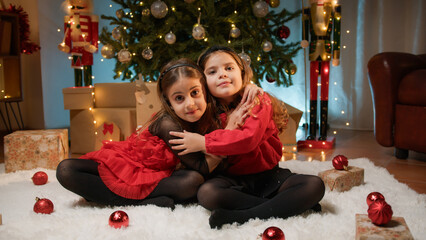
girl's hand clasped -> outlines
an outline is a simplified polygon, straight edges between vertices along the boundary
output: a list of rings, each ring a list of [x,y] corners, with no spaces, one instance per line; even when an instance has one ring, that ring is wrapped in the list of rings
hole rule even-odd
[[[169,140],[169,143],[175,145],[171,147],[174,150],[183,150],[177,154],[180,155],[184,155],[189,153],[201,151],[206,152],[205,144],[205,140],[204,136],[201,135],[196,133],[189,132],[184,130],[183,132],[176,132],[172,131],[171,130],[170,135],[181,138],[179,139],[173,139]]]

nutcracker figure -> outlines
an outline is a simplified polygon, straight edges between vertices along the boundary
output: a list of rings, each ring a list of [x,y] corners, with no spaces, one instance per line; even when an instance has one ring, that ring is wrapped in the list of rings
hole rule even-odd
[[[83,74],[84,76],[84,85],[88,86],[92,85],[92,75],[93,55],[98,49],[98,16],[92,14],[92,0],[68,0],[64,2],[69,15],[64,17],[64,32],[65,32],[63,41],[58,46],[59,50],[71,54],[72,60],[71,67],[74,68],[75,78],[75,86],[83,86]]]
[[[317,118],[317,112],[318,78],[320,75],[320,129],[318,141],[327,141],[327,123],[328,107],[329,85],[329,80],[330,60],[333,66],[338,66],[340,63],[340,35],[341,13],[341,7],[336,0],[310,0],[310,7],[303,9],[303,39],[301,43],[303,48],[309,47],[310,73],[310,105],[309,128],[309,132],[307,140],[316,140]]]

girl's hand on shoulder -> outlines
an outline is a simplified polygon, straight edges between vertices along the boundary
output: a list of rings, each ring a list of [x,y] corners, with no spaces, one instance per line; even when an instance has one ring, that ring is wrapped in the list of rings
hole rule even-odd
[[[254,84],[249,83],[246,87],[245,87],[241,102],[242,103],[249,102],[249,103],[253,102],[257,95],[263,95],[264,91],[263,89]]]
[[[231,112],[227,118],[228,118],[227,126],[224,128],[228,130],[233,130],[239,128],[240,128],[244,125],[245,119],[249,116],[250,110],[252,107],[253,103],[245,102],[240,102],[240,103],[235,110]]]
[[[174,150],[183,150],[177,154],[180,155],[184,155],[189,153],[201,151],[206,152],[205,143],[205,137],[201,135],[196,133],[188,132],[184,130],[183,132],[177,132],[171,131],[170,134],[171,135],[179,138],[177,139],[173,139],[169,140],[169,143],[175,146],[170,147]]]

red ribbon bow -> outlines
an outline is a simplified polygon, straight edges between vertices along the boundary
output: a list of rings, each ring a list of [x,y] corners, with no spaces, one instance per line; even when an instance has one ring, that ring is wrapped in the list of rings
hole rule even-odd
[[[108,131],[112,134],[113,134],[113,124],[110,124],[104,123],[103,129],[103,133],[105,136]]]

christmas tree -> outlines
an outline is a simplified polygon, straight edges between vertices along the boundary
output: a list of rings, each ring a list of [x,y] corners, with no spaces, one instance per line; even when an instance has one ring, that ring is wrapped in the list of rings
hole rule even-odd
[[[254,83],[258,84],[266,78],[270,82],[275,82],[278,86],[282,85],[287,86],[292,85],[291,76],[297,69],[291,60],[300,48],[298,43],[288,43],[284,40],[289,36],[290,30],[284,23],[300,15],[300,11],[294,12],[289,12],[284,9],[279,12],[273,10],[280,5],[279,0],[209,0],[112,0],[123,7],[116,10],[116,16],[109,16],[101,15],[102,19],[109,20],[114,29],[110,32],[107,28],[103,28],[99,39],[104,45],[101,50],[102,56],[106,58],[116,58],[115,73],[114,79],[119,78],[132,81],[138,78],[138,74],[142,74],[144,81],[156,81],[161,67],[170,60],[177,58],[186,57],[196,61],[199,55],[207,48],[214,45],[222,45],[230,47],[237,51],[242,59],[249,61],[254,73]]]

